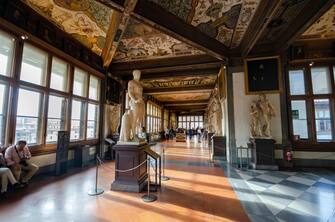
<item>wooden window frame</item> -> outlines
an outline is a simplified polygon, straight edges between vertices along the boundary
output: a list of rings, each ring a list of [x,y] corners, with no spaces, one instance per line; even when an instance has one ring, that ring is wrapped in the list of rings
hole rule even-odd
[[[291,139],[294,150],[301,151],[329,152],[335,152],[335,89],[334,70],[335,62],[330,62],[324,61],[322,62],[317,62],[310,66],[310,63],[301,63],[290,65],[287,72],[286,85],[288,86],[286,91],[288,102],[288,116],[289,136]],[[330,112],[332,127],[332,135],[333,139],[330,141],[322,141],[316,139],[316,129],[314,99],[329,99],[330,107]],[[307,122],[308,132],[308,139],[303,139],[295,140],[293,133],[293,123],[291,102],[295,100],[302,100],[306,101]],[[317,67],[328,67],[330,81],[331,83],[331,93],[327,94],[319,94],[315,95],[313,94],[312,83],[311,69]],[[305,95],[290,95],[289,70],[303,70],[304,74],[305,86]]]

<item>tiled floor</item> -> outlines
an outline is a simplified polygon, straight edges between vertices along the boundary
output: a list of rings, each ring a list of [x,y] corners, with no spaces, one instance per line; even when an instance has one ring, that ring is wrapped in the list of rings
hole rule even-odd
[[[242,202],[251,220],[256,222],[267,221],[282,221],[315,222],[322,221],[326,222],[335,221],[335,172],[323,169],[303,169],[297,172],[249,170],[240,170],[225,166],[226,172],[229,176],[234,188]]]

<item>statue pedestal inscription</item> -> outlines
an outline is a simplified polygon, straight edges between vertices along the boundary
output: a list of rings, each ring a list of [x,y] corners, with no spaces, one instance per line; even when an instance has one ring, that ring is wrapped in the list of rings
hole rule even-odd
[[[212,136],[213,153],[214,157],[226,157],[226,138],[223,136]]]
[[[135,145],[130,143],[124,144],[118,144],[113,147],[115,151],[116,156],[115,165],[115,169],[121,170],[125,170],[133,168],[137,166],[146,160],[147,156],[145,152],[146,149],[150,149],[148,144],[141,144]],[[137,169],[127,172],[119,172],[115,171],[115,179],[111,186],[111,190],[119,191],[134,192],[141,192],[146,184],[147,174],[147,163],[145,163]]]
[[[249,148],[251,148],[251,153],[252,159],[251,164],[253,169],[266,170],[278,170],[278,165],[276,165],[274,152],[275,150],[275,140],[271,139],[251,138],[249,143],[248,144]]]

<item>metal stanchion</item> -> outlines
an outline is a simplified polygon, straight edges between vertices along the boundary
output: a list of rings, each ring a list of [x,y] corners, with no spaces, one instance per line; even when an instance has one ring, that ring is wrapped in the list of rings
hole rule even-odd
[[[90,190],[89,189],[88,195],[92,196],[96,196],[101,194],[104,193],[104,190],[101,188],[96,187],[98,186],[98,173],[99,163],[100,163],[98,155],[96,155],[96,175],[95,188],[94,188]]]
[[[147,194],[146,194],[142,196],[142,200],[145,202],[153,202],[157,200],[157,196],[153,194],[150,194],[150,160],[148,156],[147,163],[147,172],[148,176],[147,189]]]
[[[165,176],[165,149],[163,146],[163,175],[161,176],[161,180],[164,181],[166,181],[170,179],[169,177]]]

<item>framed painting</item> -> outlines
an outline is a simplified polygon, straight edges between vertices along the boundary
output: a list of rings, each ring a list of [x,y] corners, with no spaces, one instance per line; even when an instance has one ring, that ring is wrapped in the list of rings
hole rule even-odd
[[[273,57],[268,57],[250,58],[244,59],[245,77],[245,86],[246,94],[274,93],[280,92],[281,86],[280,87],[281,65],[279,56],[271,56]]]
[[[226,98],[226,85],[225,80],[226,70],[225,66],[222,66],[220,69],[218,76],[218,81],[219,95],[219,99],[221,100]]]

